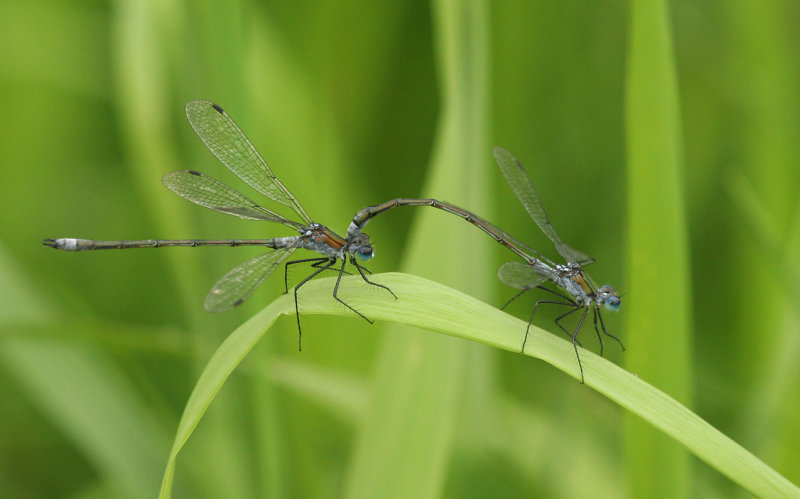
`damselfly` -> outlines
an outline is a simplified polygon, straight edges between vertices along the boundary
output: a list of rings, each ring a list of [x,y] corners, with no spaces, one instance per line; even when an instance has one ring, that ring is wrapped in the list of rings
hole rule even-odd
[[[348,228],[348,238],[357,236],[372,217],[398,206],[430,206],[458,216],[478,227],[498,242],[522,258],[524,262],[510,262],[502,265],[498,271],[498,277],[504,283],[521,291],[508,301],[503,308],[527,291],[536,288],[544,290],[557,296],[558,300],[537,300],[531,312],[522,346],[524,352],[531,324],[538,306],[545,303],[567,306],[569,310],[555,319],[555,324],[571,338],[583,381],[583,369],[577,347],[580,343],[576,338],[591,309],[594,326],[603,353],[603,334],[612,338],[624,347],[619,339],[607,332],[600,310],[601,306],[612,311],[618,310],[621,303],[614,288],[609,285],[597,287],[591,279],[583,270],[583,266],[593,263],[593,259],[563,243],[553,228],[529,177],[519,161],[502,148],[496,147],[494,153],[497,162],[512,189],[533,220],[554,244],[558,253],[566,260],[566,264],[557,264],[477,215],[451,204],[433,199],[418,199],[398,198],[379,205],[367,207],[358,212]],[[570,331],[560,322],[579,310],[583,312],[574,329]],[[548,280],[566,292],[561,293],[542,286]]]
[[[290,208],[296,214],[296,220],[290,220],[269,209],[262,206],[225,184],[194,170],[185,170],[168,173],[163,178],[164,185],[178,195],[198,205],[241,218],[279,223],[296,230],[299,235],[267,239],[94,241],[74,238],[46,239],[43,244],[54,248],[69,251],[179,246],[262,246],[276,250],[255,257],[234,268],[217,281],[206,296],[205,309],[210,312],[221,312],[229,310],[243,303],[277,267],[284,263],[285,289],[288,293],[288,267],[295,264],[309,263],[314,271],[294,286],[294,298],[299,336],[301,332],[298,301],[298,289],[318,275],[328,269],[339,271],[332,296],[356,314],[371,323],[373,322],[338,296],[339,287],[348,259],[366,283],[385,289],[397,298],[388,287],[369,280],[358,260],[368,260],[375,255],[368,236],[360,232],[344,239],[325,226],[313,222],[289,190],[280,182],[249,140],[227,113],[220,106],[208,101],[198,100],[187,103],[186,114],[193,129],[211,152],[231,171],[254,189],[273,201]],[[311,250],[323,256],[297,260],[288,259],[298,247]],[[342,264],[337,268],[332,268],[339,260]]]

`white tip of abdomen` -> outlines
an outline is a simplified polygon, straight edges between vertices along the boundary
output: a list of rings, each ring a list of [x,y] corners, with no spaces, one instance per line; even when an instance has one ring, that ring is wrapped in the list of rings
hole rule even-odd
[[[58,239],[48,239],[44,241],[44,244],[51,247],[67,251],[76,251],[82,249],[83,243],[88,240],[72,238],[60,238]]]

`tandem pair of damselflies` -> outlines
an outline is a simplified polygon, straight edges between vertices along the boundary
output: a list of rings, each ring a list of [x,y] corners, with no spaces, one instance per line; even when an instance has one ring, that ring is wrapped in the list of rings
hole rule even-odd
[[[307,263],[315,270],[293,287],[300,346],[301,334],[298,300],[298,290],[317,275],[329,269],[339,271],[333,291],[334,298],[369,323],[373,322],[338,296],[339,287],[348,259],[367,283],[384,289],[396,297],[388,287],[369,280],[358,260],[369,260],[374,254],[368,235],[360,233],[344,239],[325,226],[313,222],[292,194],[278,179],[242,131],[221,107],[209,101],[198,100],[187,103],[186,114],[193,129],[211,152],[231,171],[254,189],[273,201],[290,208],[300,221],[288,219],[271,210],[260,205],[225,184],[194,170],[183,170],[169,173],[162,178],[165,186],[178,195],[196,204],[243,219],[267,221],[283,224],[297,231],[299,235],[267,239],[98,241],[72,238],[46,239],[43,244],[57,249],[73,251],[181,246],[262,246],[276,250],[255,257],[234,268],[217,281],[206,296],[205,309],[210,312],[221,312],[229,310],[243,303],[264,280],[283,263],[285,288],[288,293],[288,268],[292,264]],[[288,259],[298,247],[313,251],[323,256],[297,260]],[[342,266],[333,268],[339,260]]]
[[[577,347],[581,344],[576,337],[591,310],[595,330],[603,353],[603,335],[609,336],[625,348],[617,337],[607,332],[601,312],[601,306],[613,312],[619,309],[621,302],[614,288],[610,285],[596,286],[589,276],[583,271],[583,267],[593,263],[593,259],[563,243],[555,231],[525,169],[517,159],[504,149],[497,147],[493,150],[495,158],[511,188],[535,223],[554,244],[557,252],[566,260],[566,264],[557,264],[477,215],[451,204],[433,199],[394,199],[379,205],[364,208],[355,216],[348,229],[348,238],[357,237],[371,218],[392,208],[400,206],[430,206],[458,216],[478,227],[498,242],[522,258],[524,262],[510,262],[502,265],[498,271],[498,277],[505,284],[521,290],[506,303],[503,308],[527,291],[538,288],[555,295],[558,299],[541,299],[536,301],[531,312],[522,346],[523,353],[536,309],[542,304],[554,304],[569,307],[567,311],[555,319],[555,324],[571,338],[578,362],[582,383],[584,378],[582,365]],[[582,311],[576,326],[570,331],[561,322],[578,311]],[[543,286],[548,280],[565,292],[558,292]]]

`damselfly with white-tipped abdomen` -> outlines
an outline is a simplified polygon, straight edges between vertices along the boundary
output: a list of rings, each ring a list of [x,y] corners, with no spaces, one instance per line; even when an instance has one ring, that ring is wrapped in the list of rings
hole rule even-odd
[[[363,280],[369,284],[385,289],[394,296],[389,288],[369,280],[359,260],[369,260],[374,253],[368,236],[360,232],[345,239],[324,226],[313,222],[289,190],[280,182],[243,132],[221,107],[209,101],[198,100],[187,103],[186,114],[192,127],[211,152],[237,176],[266,197],[291,209],[300,221],[288,219],[269,209],[259,205],[241,193],[210,177],[194,170],[185,170],[168,173],[163,179],[165,186],[180,196],[196,204],[243,219],[269,221],[285,225],[297,231],[299,235],[267,239],[99,241],[72,238],[46,239],[43,244],[57,249],[73,251],[179,246],[262,246],[276,250],[255,257],[232,269],[215,284],[206,296],[205,307],[209,312],[223,312],[240,305],[281,264],[285,265],[285,288],[288,293],[288,279],[286,275],[289,265],[309,262],[314,271],[293,287],[299,336],[301,333],[297,290],[313,278],[341,261],[336,282],[333,291],[333,298],[372,324],[373,322],[338,296],[339,286],[348,261],[357,269]],[[322,256],[298,260],[288,260],[298,247],[313,251]]]

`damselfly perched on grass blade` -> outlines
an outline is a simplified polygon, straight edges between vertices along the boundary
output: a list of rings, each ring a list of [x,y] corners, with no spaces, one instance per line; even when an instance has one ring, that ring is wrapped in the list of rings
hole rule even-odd
[[[359,232],[352,237],[343,238],[326,227],[312,221],[297,200],[279,180],[242,131],[221,107],[209,101],[198,100],[187,103],[186,114],[193,129],[212,153],[231,171],[254,189],[273,201],[290,208],[296,216],[294,221],[258,204],[232,188],[202,173],[192,170],[184,170],[168,173],[163,178],[164,185],[178,195],[198,205],[241,218],[279,223],[294,229],[299,235],[267,239],[98,241],[72,238],[46,239],[43,244],[57,249],[73,251],[181,246],[262,246],[276,250],[255,257],[234,268],[215,283],[205,298],[205,309],[210,312],[222,312],[242,304],[273,271],[284,263],[285,287],[288,293],[288,280],[286,273],[290,264],[309,263],[314,271],[294,286],[294,298],[299,336],[302,334],[299,317],[298,290],[313,278],[328,269],[339,271],[332,296],[349,309],[372,324],[373,322],[338,296],[339,286],[348,261],[355,267],[366,283],[385,289],[397,298],[388,287],[369,280],[359,260],[369,260],[374,254],[368,235]],[[313,251],[322,256],[297,260],[288,259],[298,247]],[[340,260],[342,265],[332,269]]]
[[[555,319],[556,325],[571,337],[583,382],[583,368],[577,348],[580,343],[576,337],[591,309],[595,329],[603,352],[603,334],[613,338],[624,349],[620,340],[607,332],[600,310],[601,306],[612,311],[618,310],[621,302],[614,288],[609,285],[597,287],[582,267],[594,263],[593,259],[563,243],[554,230],[530,179],[522,165],[510,153],[496,146],[494,153],[496,160],[513,191],[536,224],[554,244],[558,253],[566,260],[566,264],[557,264],[479,216],[452,204],[434,199],[416,199],[400,198],[391,200],[379,205],[367,207],[358,212],[348,228],[348,239],[358,236],[369,221],[377,215],[398,206],[430,206],[458,216],[478,227],[498,242],[522,258],[525,262],[510,262],[502,265],[498,271],[498,277],[504,283],[521,291],[500,308],[505,307],[528,290],[539,288],[554,295],[559,299],[537,300],[531,312],[522,346],[524,352],[531,324],[538,306],[545,303],[567,306],[569,310]],[[571,332],[560,322],[577,311],[583,311],[575,327]],[[544,287],[546,281],[554,282],[564,293]]]
[[[577,336],[590,310],[592,311],[594,327],[601,346],[601,356],[603,351],[603,335],[608,336],[616,341],[624,351],[624,347],[619,338],[607,332],[601,313],[601,306],[610,311],[617,311],[621,305],[621,301],[615,289],[610,285],[597,286],[583,269],[584,266],[594,263],[594,259],[570,247],[562,242],[550,222],[546,212],[529,176],[520,162],[504,148],[494,147],[494,156],[509,185],[528,213],[537,225],[554,244],[557,252],[566,260],[566,264],[556,264],[537,253],[540,264],[515,262],[503,264],[498,271],[499,280],[522,291],[512,298],[506,305],[530,289],[536,288],[551,292],[561,300],[537,300],[532,310],[525,337],[527,341],[528,332],[537,308],[541,303],[547,303],[568,306],[569,310],[555,319],[556,325],[571,337],[579,365],[583,383],[583,370],[577,348]],[[572,333],[559,322],[579,310],[583,311]],[[562,294],[542,286],[548,279],[569,294]]]

